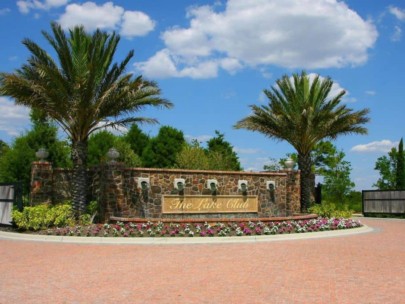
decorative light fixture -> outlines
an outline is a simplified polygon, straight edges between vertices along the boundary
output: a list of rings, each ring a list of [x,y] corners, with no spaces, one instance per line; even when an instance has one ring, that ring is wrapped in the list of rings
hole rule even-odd
[[[295,162],[293,159],[289,158],[285,161],[285,166],[288,171],[290,171],[294,168]]]
[[[44,148],[40,148],[35,154],[37,158],[38,158],[40,162],[45,162],[45,160],[49,155],[48,151]]]
[[[117,158],[119,158],[120,154],[117,150],[118,149],[112,148],[110,148],[107,153],[107,156],[110,161],[110,163],[115,163]]]
[[[247,180],[239,180],[238,183],[238,190],[241,191],[244,196],[248,195],[247,194],[247,187],[248,183]]]
[[[275,203],[275,181],[267,181],[266,184],[266,189],[269,191],[270,195],[270,201],[274,203]]]
[[[216,179],[208,179],[207,182],[207,188],[211,190],[212,195],[216,195],[217,194],[218,182]]]
[[[183,178],[178,178],[174,179],[174,188],[178,190],[179,194],[180,195],[184,195],[185,181],[185,179]]]
[[[266,189],[270,191],[274,191],[275,189],[275,181],[267,181],[266,184]]]
[[[142,190],[142,192],[144,192],[148,191],[150,184],[149,178],[144,178],[140,177],[137,182],[138,188]]]
[[[142,181],[144,182],[141,182],[141,187],[142,191],[144,191],[148,190],[148,183],[146,181]]]

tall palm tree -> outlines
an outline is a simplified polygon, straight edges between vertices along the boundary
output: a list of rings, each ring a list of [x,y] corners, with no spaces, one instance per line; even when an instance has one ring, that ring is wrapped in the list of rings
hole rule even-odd
[[[116,127],[135,122],[156,122],[156,120],[130,115],[148,106],[162,106],[168,108],[172,107],[172,103],[159,97],[160,90],[155,83],[125,73],[126,67],[133,55],[133,51],[129,52],[123,61],[114,64],[113,59],[120,37],[114,33],[110,34],[97,30],[92,34],[87,34],[82,26],[77,26],[69,30],[68,37],[58,23],[51,23],[52,35],[44,31],[42,33],[56,53],[58,62],[54,61],[46,51],[29,39],[24,39],[23,43],[32,55],[24,65],[13,73],[0,73],[0,94],[14,98],[16,103],[41,110],[58,123],[71,139],[73,168],[72,191],[73,205],[78,215],[85,211],[87,183],[86,165],[87,153],[87,144],[89,135],[98,129],[108,127]]]
[[[311,186],[311,168],[312,164],[311,153],[317,143],[324,139],[336,139],[337,136],[355,133],[360,134],[367,134],[367,129],[361,126],[369,121],[368,115],[369,109],[354,111],[340,102],[346,91],[341,91],[335,96],[330,96],[333,82],[330,78],[320,78],[318,74],[313,80],[304,70],[301,74],[295,74],[291,77],[286,75],[276,81],[276,85],[269,90],[263,90],[269,101],[268,105],[251,105],[252,114],[241,120],[234,127],[238,129],[246,129],[259,132],[273,139],[286,140],[296,149],[298,156],[298,163],[301,174],[300,186],[301,190],[301,211],[306,212],[310,202]]]

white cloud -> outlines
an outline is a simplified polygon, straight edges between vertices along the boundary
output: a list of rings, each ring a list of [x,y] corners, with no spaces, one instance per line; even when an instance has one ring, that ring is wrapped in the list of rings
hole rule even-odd
[[[376,92],[372,90],[369,90],[364,93],[371,96],[375,96],[376,94]]]
[[[401,10],[400,8],[393,6],[389,6],[389,12],[393,15],[399,20],[401,21],[405,21],[405,10]]]
[[[92,2],[86,2],[83,4],[71,4],[66,7],[65,12],[59,19],[58,21],[63,28],[70,28],[74,26],[79,24],[84,26],[88,31],[94,30],[98,28],[103,29],[115,29],[120,21],[124,13],[124,9],[120,6],[116,6],[111,2],[107,2],[101,6],[99,6]]]
[[[196,79],[212,78],[217,76],[218,70],[218,63],[214,61],[207,61],[205,62],[201,62],[194,66],[185,67],[178,73],[180,77],[188,77]]]
[[[222,62],[212,61],[206,61],[198,62],[194,65],[184,66],[179,65],[179,57],[174,55],[167,49],[163,49],[157,53],[147,61],[134,64],[135,68],[140,71],[144,76],[152,78],[186,77],[197,79],[202,79],[216,77],[218,72],[218,68]]]
[[[0,131],[4,131],[6,133],[11,136],[15,136],[19,135],[24,128],[29,124],[29,108],[22,106],[18,106],[14,104],[14,102],[9,99],[4,97],[0,97]]]
[[[139,63],[135,63],[135,67],[139,70],[143,72],[146,77],[156,78],[157,77],[161,78],[172,77],[178,77],[179,75],[175,62],[170,53],[167,49],[165,49],[158,52],[152,57],[148,61]]]
[[[206,56],[210,55],[212,48],[209,44],[210,44],[208,39],[204,33],[196,29],[191,28],[187,29],[172,29],[167,31],[163,33],[162,37],[167,47],[174,53],[183,57],[192,59],[197,56]]]
[[[82,4],[71,4],[66,6],[64,14],[60,17],[58,21],[64,29],[78,25],[82,25],[89,31],[95,30],[95,29],[116,30],[120,29],[120,34],[128,38],[139,36],[144,36],[154,29],[155,23],[149,16],[142,12],[138,11],[126,11],[121,6],[115,5],[111,2],[107,2],[102,5],[98,5],[93,2],[86,2]]]
[[[269,71],[268,70],[268,69],[264,67],[260,67],[259,69],[263,77],[267,79],[271,79],[273,76],[273,74]]]
[[[20,12],[24,14],[28,14],[31,10],[48,10],[54,8],[60,7],[65,5],[70,1],[68,0],[46,0],[42,1],[38,0],[19,0],[18,2],[17,0],[17,5]]]
[[[219,64],[221,68],[227,71],[231,74],[234,74],[244,66],[236,59],[234,58],[225,58],[221,60]]]
[[[377,152],[381,152],[385,153],[389,152],[392,148],[397,146],[399,142],[394,142],[385,139],[385,140],[378,141],[374,141],[367,144],[363,144],[357,145],[351,148],[351,151],[356,152],[362,153]]]
[[[394,31],[392,35],[391,36],[391,41],[396,42],[401,40],[402,34],[402,30],[399,26],[395,26],[394,29]]]
[[[147,34],[154,29],[155,23],[149,16],[142,12],[136,11],[126,11],[123,16],[122,19],[121,31],[120,33],[124,36],[130,37],[139,36],[143,36]]]
[[[367,50],[373,46],[378,36],[376,28],[370,21],[363,20],[357,13],[349,8],[344,2],[335,0],[228,0],[224,9],[219,6],[194,6],[186,13],[190,21],[188,27],[176,27],[169,29],[162,34],[162,39],[165,44],[165,52],[177,60],[171,62],[176,66],[176,77],[196,77],[196,72],[181,72],[189,67],[193,70],[202,62],[214,63],[217,67],[233,72],[242,67],[249,66],[259,68],[269,65],[275,65],[288,68],[325,68],[361,65],[366,62],[368,58]],[[140,64],[146,69],[149,65],[149,61],[157,59],[155,55],[147,61]],[[211,73],[204,73],[205,76],[214,77],[218,74],[211,71]],[[229,70],[230,59],[235,63]],[[163,70],[163,77],[167,77],[167,71]],[[142,71],[148,74],[148,69]],[[159,76],[154,69],[155,76]]]

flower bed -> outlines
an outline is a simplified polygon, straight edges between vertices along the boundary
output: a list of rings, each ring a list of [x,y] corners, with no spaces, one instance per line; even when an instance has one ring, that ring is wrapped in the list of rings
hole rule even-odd
[[[39,233],[43,234],[65,236],[102,237],[214,237],[264,235],[272,235],[281,234],[302,233],[324,231],[361,227],[362,225],[358,220],[339,218],[316,218],[316,219],[292,221],[272,222],[264,223],[260,221],[256,222],[232,222],[224,223],[220,222],[212,223],[165,223],[161,222],[131,223],[118,222],[114,224],[96,224],[88,226],[79,226],[49,229]]]

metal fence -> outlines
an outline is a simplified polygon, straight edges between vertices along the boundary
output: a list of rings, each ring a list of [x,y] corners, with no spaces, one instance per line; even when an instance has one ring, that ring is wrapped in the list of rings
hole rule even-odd
[[[363,214],[379,213],[384,214],[405,214],[405,190],[363,190],[362,193],[362,206]]]
[[[22,204],[22,187],[21,183],[0,183],[0,224],[10,225],[12,220],[12,215],[13,205],[16,204],[21,211],[23,207]]]

